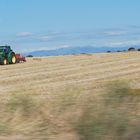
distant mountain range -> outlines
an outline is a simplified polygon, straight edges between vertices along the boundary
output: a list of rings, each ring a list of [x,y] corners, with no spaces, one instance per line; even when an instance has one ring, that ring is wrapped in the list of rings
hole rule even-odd
[[[75,54],[90,53],[100,53],[109,51],[114,52],[119,51],[128,50],[129,47],[115,47],[117,48],[109,47],[97,47],[89,46],[86,46],[82,47],[74,47],[62,48],[54,50],[43,50],[35,51],[28,53],[24,54],[25,56],[29,55],[38,56],[52,56],[67,55]],[[139,48],[139,46],[135,46],[135,48]]]

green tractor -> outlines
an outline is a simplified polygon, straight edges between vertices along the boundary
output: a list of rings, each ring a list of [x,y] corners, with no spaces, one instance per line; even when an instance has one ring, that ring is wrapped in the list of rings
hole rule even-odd
[[[12,50],[10,46],[0,46],[0,64],[3,65],[11,64],[15,64],[17,60],[16,59],[16,55]]]

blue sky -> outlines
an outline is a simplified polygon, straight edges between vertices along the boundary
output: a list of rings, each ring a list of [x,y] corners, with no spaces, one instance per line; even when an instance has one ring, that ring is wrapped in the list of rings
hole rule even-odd
[[[114,47],[132,46],[140,44],[140,6],[140,0],[0,0],[0,45],[11,45],[14,50],[21,52],[25,52],[37,50],[42,50],[52,49],[75,46],[92,46],[101,47],[105,46]]]

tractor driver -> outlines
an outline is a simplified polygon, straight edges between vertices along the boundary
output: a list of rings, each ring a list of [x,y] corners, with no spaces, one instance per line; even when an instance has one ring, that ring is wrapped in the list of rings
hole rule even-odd
[[[8,53],[8,49],[6,48],[4,48],[4,51],[7,56]]]

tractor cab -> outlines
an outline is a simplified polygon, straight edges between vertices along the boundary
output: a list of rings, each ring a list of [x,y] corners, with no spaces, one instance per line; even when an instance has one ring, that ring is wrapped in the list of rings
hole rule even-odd
[[[0,46],[0,54],[2,52],[3,54],[3,52],[7,54],[9,51],[12,51],[10,47],[8,46]]]
[[[9,64],[15,64],[16,62],[16,56],[14,52],[12,50],[10,46],[0,46],[0,64],[4,65]]]

